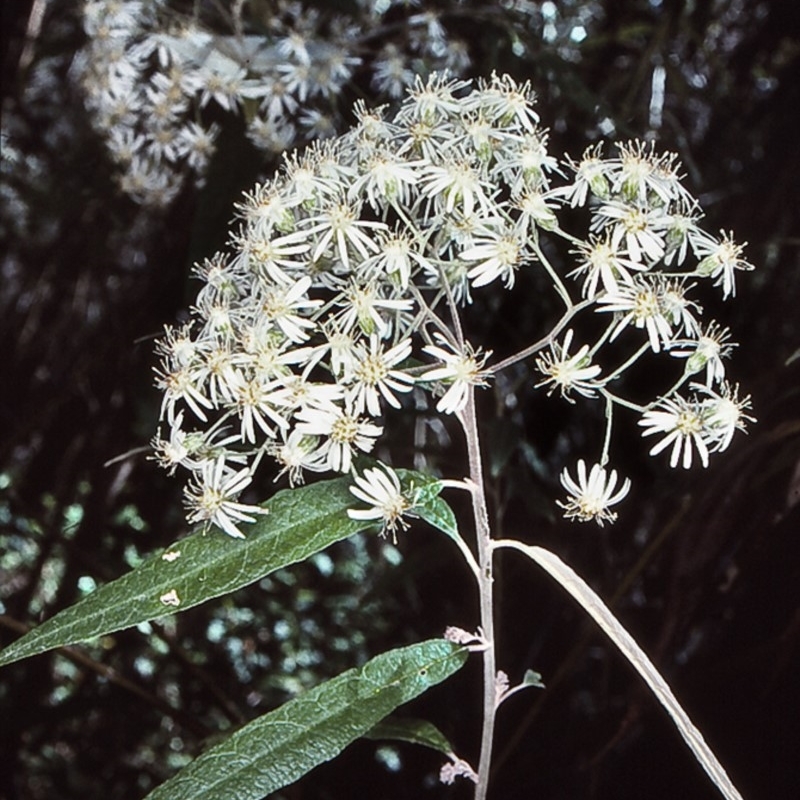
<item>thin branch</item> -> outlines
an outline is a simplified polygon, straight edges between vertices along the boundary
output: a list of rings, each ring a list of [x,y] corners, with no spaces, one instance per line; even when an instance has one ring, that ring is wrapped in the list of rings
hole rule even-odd
[[[591,305],[595,301],[587,299],[575,305],[571,306],[559,320],[552,326],[550,333],[536,342],[513,355],[493,365],[486,370],[490,373],[494,374],[520,361],[524,360],[552,343],[560,331],[566,326],[576,313]]]

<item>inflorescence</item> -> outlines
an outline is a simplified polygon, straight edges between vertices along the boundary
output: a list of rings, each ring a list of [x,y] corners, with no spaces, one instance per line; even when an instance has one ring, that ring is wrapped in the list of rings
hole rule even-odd
[[[560,161],[548,152],[548,133],[540,126],[530,86],[499,75],[473,84],[441,74],[415,83],[394,117],[358,106],[356,126],[347,133],[288,156],[277,176],[243,196],[229,250],[196,267],[202,283],[189,324],[168,330],[160,343],[157,382],[163,394],[161,417],[169,433],[154,440],[158,460],[168,469],[187,468],[186,503],[190,522],[214,523],[233,536],[265,509],[237,502],[265,456],[295,486],[309,473],[353,473],[355,456],[371,452],[384,429],[386,408],[399,409],[414,389],[430,393],[440,413],[461,415],[473,389],[486,386],[492,374],[490,356],[465,339],[457,315],[476,292],[513,288],[521,273],[533,270],[566,308],[557,327],[538,349],[525,351],[541,375],[533,383],[572,401],[576,395],[607,405],[604,453],[590,469],[579,461],[577,482],[564,471],[565,516],[602,523],[615,517],[608,507],[622,499],[631,485],[606,470],[614,405],[638,412],[644,435],[658,437],[651,454],[670,448],[672,465],[692,466],[694,453],[705,466],[710,453],[725,449],[748,418],[749,399],[726,381],[724,363],[733,346],[727,330],[701,322],[701,307],[689,296],[696,283],[708,279],[727,297],[734,294],[736,272],[750,267],[727,232],[717,237],[699,228],[700,207],[682,184],[677,159],[639,143],[622,144],[613,157],[592,146],[579,161]],[[682,380],[645,406],[611,393],[609,384],[648,352],[684,359]],[[357,497],[373,507],[360,515],[395,531],[414,500],[404,496],[392,469],[385,467],[359,477]],[[605,327],[594,343],[581,341],[571,321],[580,314],[595,314]],[[562,211],[587,207],[589,230],[580,237],[561,228]],[[545,236],[567,244],[571,266],[555,268],[539,244]],[[608,345],[615,359],[625,345],[630,352],[615,369],[597,355]]]

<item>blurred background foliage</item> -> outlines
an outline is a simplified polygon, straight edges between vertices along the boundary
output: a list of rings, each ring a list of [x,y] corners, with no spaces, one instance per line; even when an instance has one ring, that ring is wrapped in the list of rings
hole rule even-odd
[[[758,270],[741,277],[738,297],[724,305],[709,295],[703,303],[739,340],[730,373],[752,395],[757,424],[705,470],[671,471],[662,460],[649,458],[631,419],[618,427],[612,464],[635,482],[615,527],[603,530],[564,523],[554,511],[558,472],[565,463],[598,450],[602,411],[533,393],[531,376],[521,369],[503,376],[481,397],[495,532],[551,547],[588,579],[652,655],[746,797],[791,798],[800,784],[800,602],[800,146],[800,8],[794,0],[613,0],[487,4],[441,1],[421,4],[468,53],[467,76],[503,71],[532,80],[554,152],[579,156],[586,144],[609,137],[646,136],[680,155],[690,189],[700,197],[709,230],[732,229]],[[0,642],[5,643],[136,564],[150,551],[185,533],[178,484],[148,461],[145,447],[157,425],[159,399],[152,385],[152,339],[192,302],[191,265],[223,245],[237,194],[275,167],[247,143],[237,122],[225,122],[204,189],[186,185],[166,208],[143,208],[119,193],[103,142],[91,125],[69,67],[85,42],[76,2],[3,3],[0,339]],[[477,615],[474,593],[446,540],[417,525],[394,547],[373,537],[359,538],[238,593],[164,621],[5,668],[0,672],[0,798],[7,800],[136,800],[194,756],[212,737],[273,707],[294,693],[394,645],[440,634],[448,623],[471,628]],[[549,579],[505,554],[499,562],[499,663],[515,680],[532,666],[548,687],[515,696],[499,716],[494,798],[711,798],[717,796],[662,713],[631,671]],[[361,742],[284,793],[286,798],[457,798],[469,796],[469,787],[438,785],[439,757],[413,748]],[[503,356],[539,337],[556,312],[525,281],[506,298],[477,298],[467,317],[472,338]],[[438,723],[464,757],[477,758],[478,661],[409,709]],[[463,473],[463,450],[454,430],[432,427],[425,462],[451,476]],[[384,444],[399,465],[413,464],[413,431],[397,429]],[[377,101],[368,74],[356,71],[344,97]],[[398,3],[385,36],[401,37],[415,3]],[[633,381],[654,380],[645,369]]]

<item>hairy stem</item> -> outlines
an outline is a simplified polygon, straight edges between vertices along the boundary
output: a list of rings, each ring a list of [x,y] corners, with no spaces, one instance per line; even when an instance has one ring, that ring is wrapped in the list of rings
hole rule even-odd
[[[479,571],[478,580],[480,599],[480,612],[482,632],[487,644],[483,654],[483,719],[478,777],[475,793],[475,800],[485,800],[488,789],[496,710],[495,693],[496,666],[493,609],[493,548],[488,518],[475,404],[474,387],[471,387],[468,402],[461,416],[467,444],[470,478],[472,482],[472,503],[477,542]]]

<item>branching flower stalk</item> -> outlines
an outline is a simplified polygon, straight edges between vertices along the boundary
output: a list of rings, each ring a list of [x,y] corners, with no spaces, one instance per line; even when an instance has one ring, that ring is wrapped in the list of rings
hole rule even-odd
[[[676,159],[639,143],[622,143],[611,157],[594,145],[578,160],[559,161],[547,152],[548,132],[540,126],[530,86],[497,74],[474,84],[439,74],[416,82],[395,116],[358,106],[356,127],[342,136],[290,155],[274,180],[255,186],[237,206],[238,222],[228,253],[217,254],[196,269],[203,283],[187,324],[168,331],[158,347],[157,383],[163,393],[162,427],[153,444],[163,467],[188,473],[186,500],[189,521],[245,538],[249,524],[268,512],[269,503],[244,502],[268,464],[290,487],[327,472],[352,476],[352,517],[400,540],[418,501],[415,487],[404,485],[392,466],[369,458],[395,414],[421,412],[461,422],[466,442],[475,541],[457,538],[461,554],[477,579],[484,672],[482,733],[479,770],[448,766],[445,777],[475,779],[477,799],[487,795],[498,696],[507,696],[507,677],[496,668],[492,549],[475,397],[502,369],[525,362],[531,370],[527,385],[567,402],[603,403],[605,428],[601,453],[580,455],[551,484],[567,493],[558,503],[568,520],[612,524],[632,482],[612,468],[615,423],[634,415],[654,457],[668,450],[670,467],[708,466],[711,455],[726,449],[749,420],[750,401],[725,377],[725,361],[734,349],[727,330],[700,320],[702,309],[690,295],[697,282],[708,281],[733,297],[737,272],[752,269],[728,233],[716,237],[699,228],[699,205],[682,184]],[[550,296],[553,308],[567,307],[531,345],[493,364],[491,350],[469,339],[472,294],[499,290]],[[647,399],[626,397],[625,374],[646,358],[667,364],[664,386]],[[562,230],[561,217],[575,219],[584,213],[585,230]],[[439,487],[464,486],[463,476],[442,475]],[[600,313],[605,325],[586,323]]]

